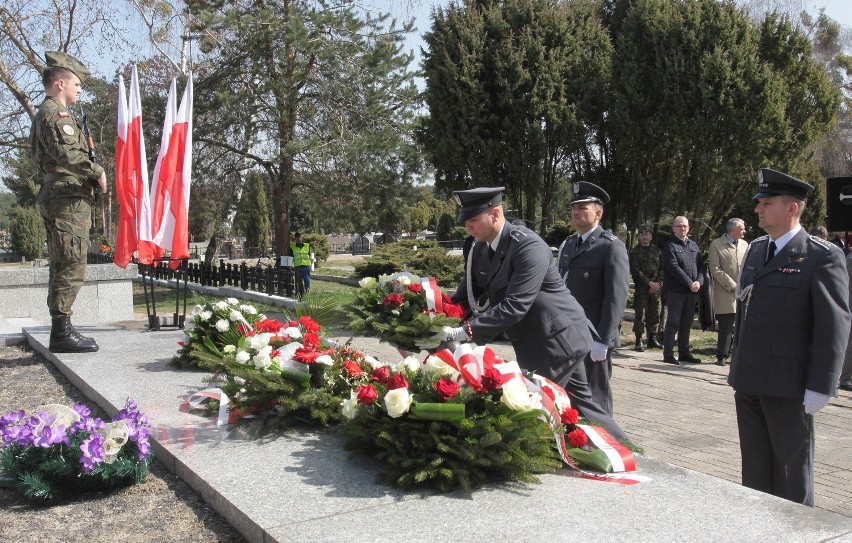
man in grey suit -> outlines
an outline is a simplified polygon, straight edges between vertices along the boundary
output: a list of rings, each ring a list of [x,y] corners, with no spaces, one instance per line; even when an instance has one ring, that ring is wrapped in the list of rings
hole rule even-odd
[[[525,227],[510,224],[505,221],[502,204],[503,186],[453,192],[461,211],[458,220],[476,240],[469,254],[465,276],[452,300],[466,307],[473,317],[461,327],[445,329],[447,340],[464,341],[472,340],[482,345],[505,331],[513,346],[518,364],[525,369],[551,379],[567,391],[575,408],[587,419],[602,424],[614,438],[622,440],[627,437],[607,412],[594,401],[587,381],[583,360],[591,349],[597,335],[582,308],[566,288],[558,272],[549,247],[537,234]]]
[[[753,241],[745,257],[738,287],[737,340],[728,381],[734,390],[741,452],[743,485],[813,507],[814,414],[828,404],[830,397],[835,395],[850,331],[848,278],[842,251],[834,245],[807,233],[799,224],[807,197],[814,189],[811,185],[782,173],[764,168],[759,171],[759,191],[754,197],[760,227],[768,234]]]
[[[613,410],[613,397],[609,382],[612,372],[612,348],[620,346],[620,325],[626,305],[630,279],[629,259],[625,245],[613,233],[604,231],[600,225],[604,205],[609,202],[609,195],[600,187],[591,183],[582,181],[574,183],[571,204],[571,220],[576,232],[564,240],[558,252],[558,270],[572,296],[577,300],[600,337],[593,344],[591,351],[584,361],[588,381],[594,400],[612,416]]]

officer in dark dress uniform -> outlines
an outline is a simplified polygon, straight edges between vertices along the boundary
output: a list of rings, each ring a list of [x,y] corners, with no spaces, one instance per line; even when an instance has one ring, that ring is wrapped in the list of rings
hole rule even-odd
[[[799,223],[808,196],[815,188],[803,181],[770,169],[761,169],[759,173],[759,192],[754,196],[760,227],[769,234],[753,241],[746,254],[737,289],[737,323],[738,337],[732,359],[728,383],[734,388],[742,462],[742,485],[810,506],[814,504],[813,481],[814,434],[813,415],[835,395],[850,331],[848,278],[843,253],[837,246],[807,233]]]
[[[612,372],[612,349],[620,346],[620,324],[626,307],[630,278],[629,258],[624,243],[610,232],[604,231],[600,225],[604,206],[610,199],[608,194],[600,187],[590,182],[574,182],[571,204],[571,220],[576,232],[564,240],[558,251],[558,270],[571,294],[579,303],[600,337],[593,344],[592,349],[584,362],[589,383],[594,400],[611,415],[613,411],[613,398],[609,382]]]
[[[568,291],[556,268],[550,248],[544,240],[526,227],[509,224],[504,217],[502,203],[503,186],[453,192],[460,209],[458,220],[476,240],[468,256],[466,274],[452,300],[466,307],[473,316],[463,327],[446,329],[448,340],[463,341],[472,340],[480,344],[487,343],[504,331],[512,343],[520,366],[552,380],[566,389],[575,408],[585,417],[602,425],[617,439],[626,439],[625,435],[608,413],[594,401],[587,380],[583,361],[598,337],[579,303]]]

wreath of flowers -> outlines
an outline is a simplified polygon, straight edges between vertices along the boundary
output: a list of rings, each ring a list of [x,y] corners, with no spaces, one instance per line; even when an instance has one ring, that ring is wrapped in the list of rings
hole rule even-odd
[[[358,281],[361,287],[349,309],[350,326],[356,333],[376,337],[401,349],[408,351],[437,348],[440,343],[439,336],[443,326],[459,326],[464,316],[464,308],[452,303],[449,297],[438,289],[433,279],[419,277],[408,272],[400,272],[392,275],[383,275],[378,278],[368,277]]]
[[[347,449],[368,454],[384,462],[385,470],[380,475],[381,480],[403,488],[432,487],[444,491],[475,488],[491,480],[539,482],[535,474],[553,472],[562,464],[554,443],[554,434],[548,422],[542,417],[540,393],[530,391],[516,363],[501,360],[487,347],[472,348],[463,344],[454,354],[445,350],[428,357],[423,364],[404,362],[392,367],[385,365],[363,369],[364,373],[342,403],[342,410],[348,421],[346,425]]]
[[[111,489],[144,481],[152,459],[148,430],[150,424],[134,402],[128,399],[118,416],[109,423],[91,416],[91,409],[80,403],[71,408],[56,404],[40,406],[31,415],[22,410],[5,414],[0,419],[0,472],[13,481],[14,487],[29,500],[37,502],[51,502],[82,491]]]
[[[192,311],[193,326],[185,330],[186,340],[178,343],[180,347],[177,354],[172,360],[172,364],[177,367],[204,367],[202,360],[214,361],[222,357],[224,347],[228,345],[236,345],[240,338],[257,322],[266,319],[252,304],[242,303],[236,298],[230,297],[223,300],[196,305]]]

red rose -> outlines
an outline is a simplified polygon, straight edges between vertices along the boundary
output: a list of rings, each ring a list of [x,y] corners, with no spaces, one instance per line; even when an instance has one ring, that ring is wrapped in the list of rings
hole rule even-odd
[[[485,372],[481,380],[483,385],[486,390],[494,390],[499,388],[511,378],[509,376],[505,376],[493,367]]]
[[[406,287],[408,291],[418,293],[423,291],[423,287],[419,284],[411,284]]]
[[[389,306],[398,307],[404,304],[404,299],[402,293],[395,293],[390,295],[389,295],[384,298],[382,304],[385,306]]]
[[[320,327],[316,321],[312,318],[308,316],[303,316],[298,319],[299,323],[307,333],[317,333],[320,331]]]
[[[390,370],[388,366],[381,366],[381,367],[374,369],[371,375],[371,379],[378,382],[386,385],[390,376]]]
[[[305,348],[308,349],[314,350],[318,348],[320,341],[319,336],[314,333],[307,333],[302,337],[302,342]]]
[[[588,443],[588,438],[584,431],[578,428],[568,433],[569,442],[571,447],[576,448],[582,447]]]
[[[447,302],[443,307],[443,311],[447,316],[460,319],[464,318],[465,312],[464,308],[462,306]]]
[[[409,384],[402,373],[398,373],[390,377],[387,382],[387,386],[388,390],[392,390],[400,388],[408,388]]]
[[[364,405],[371,405],[375,402],[378,397],[377,391],[373,386],[368,384],[369,385],[363,385],[358,387],[356,391],[358,402]]]
[[[579,419],[579,414],[577,410],[569,407],[563,410],[561,414],[561,421],[563,424],[574,425],[578,423]]]
[[[460,389],[460,386],[447,378],[441,378],[434,384],[434,388],[440,398],[444,401],[446,401],[456,395]]]
[[[364,373],[360,366],[355,362],[350,360],[346,360],[342,365],[344,369],[348,372],[350,376],[354,376],[356,377],[361,375]]]

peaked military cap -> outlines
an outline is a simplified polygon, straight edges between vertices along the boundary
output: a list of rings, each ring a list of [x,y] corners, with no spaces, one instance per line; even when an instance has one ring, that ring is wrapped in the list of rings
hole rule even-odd
[[[459,208],[458,223],[463,223],[485,211],[502,203],[502,194],[505,187],[482,187],[478,188],[453,192],[453,197]]]
[[[651,226],[647,224],[643,224],[638,227],[638,233],[640,234],[649,233],[653,232]]]
[[[84,64],[74,57],[66,53],[53,51],[45,52],[45,57],[48,68],[59,67],[67,69],[71,71],[80,78],[82,83],[90,75],[90,71],[86,68]]]
[[[577,203],[594,202],[603,205],[608,203],[610,199],[608,193],[598,186],[592,183],[583,181],[573,183],[573,195],[570,204]]]
[[[789,195],[797,198],[803,200],[807,199],[808,195],[814,191],[814,187],[806,182],[785,174],[768,168],[761,168],[758,170],[759,192],[752,198],[755,200],[772,196],[781,195]]]

